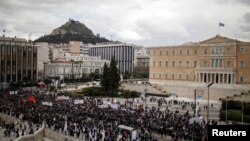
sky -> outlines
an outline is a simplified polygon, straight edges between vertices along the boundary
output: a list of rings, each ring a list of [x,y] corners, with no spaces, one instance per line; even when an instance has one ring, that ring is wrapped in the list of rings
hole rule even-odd
[[[1,37],[5,28],[5,36],[28,38],[29,34],[32,33],[31,38],[33,40],[43,35],[50,34],[52,30],[60,26],[69,20],[69,18],[82,22],[96,34],[98,33],[103,37],[110,39],[113,34],[113,40],[118,40],[122,42],[145,46],[146,47],[166,45],[176,45],[188,42],[198,42],[213,37],[219,33],[223,36],[246,41],[250,41],[250,0],[0,0],[0,32]],[[219,28],[219,22],[225,23],[225,26]]]

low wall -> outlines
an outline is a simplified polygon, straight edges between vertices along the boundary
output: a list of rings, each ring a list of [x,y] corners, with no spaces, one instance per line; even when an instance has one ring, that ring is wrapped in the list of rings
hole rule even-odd
[[[33,134],[31,135],[22,136],[14,140],[15,141],[43,141],[44,133],[44,127],[41,128]]]
[[[43,138],[45,138],[55,141],[66,141],[64,140],[71,141],[83,141],[83,139],[80,139],[69,136],[65,136],[64,134],[57,132],[54,131],[50,129],[48,129],[44,127],[41,128],[32,135],[30,135],[22,136],[14,140],[15,141],[43,141]]]
[[[195,89],[199,91],[199,90],[203,90],[203,99],[207,99],[208,97],[208,89],[206,86],[208,85],[205,83],[188,82],[174,81],[164,81],[156,80],[152,80],[150,81],[152,85],[156,85],[157,88],[161,88],[163,92],[164,91],[166,91],[168,93],[175,93],[180,97],[194,98],[194,91]],[[210,101],[211,100],[218,100],[221,98],[225,98],[228,96],[232,96],[235,94],[240,94],[243,92],[249,91],[250,89],[250,85],[241,85],[235,84],[231,85],[223,84],[215,84],[209,88]]]
[[[8,123],[12,123],[18,120],[16,118],[9,115],[8,115],[1,113],[0,114],[0,118],[4,121],[6,122],[4,123],[10,124]]]

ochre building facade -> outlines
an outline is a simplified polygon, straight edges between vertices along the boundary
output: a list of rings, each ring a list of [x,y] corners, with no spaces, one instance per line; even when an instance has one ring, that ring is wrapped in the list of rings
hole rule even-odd
[[[149,79],[155,81],[160,80],[164,82],[168,80],[185,81],[200,82],[207,83],[214,82],[212,83],[231,84],[250,84],[250,42],[246,42],[240,41],[236,39],[232,39],[218,35],[214,37],[197,43],[186,44],[174,46],[150,47],[150,72]]]

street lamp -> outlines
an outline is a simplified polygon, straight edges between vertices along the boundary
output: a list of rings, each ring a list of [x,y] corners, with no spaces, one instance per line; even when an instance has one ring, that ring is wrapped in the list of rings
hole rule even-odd
[[[145,91],[144,89],[145,93],[144,92],[145,95],[145,109],[147,106],[147,83],[145,83]]]
[[[215,83],[212,82],[207,85],[208,91],[208,96],[207,109],[207,122],[209,122],[209,88]]]

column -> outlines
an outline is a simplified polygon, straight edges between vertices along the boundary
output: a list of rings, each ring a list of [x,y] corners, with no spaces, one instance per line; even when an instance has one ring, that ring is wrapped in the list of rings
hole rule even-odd
[[[125,65],[126,61],[125,62],[126,56],[126,46],[124,46],[123,49],[123,68],[122,72],[125,73],[126,67]]]
[[[232,85],[234,80],[233,79],[233,74],[231,74],[231,83]]]
[[[205,73],[203,73],[203,78],[202,82],[205,82]]]
[[[229,74],[227,74],[227,84],[229,84]]]
[[[222,82],[224,85],[224,72],[222,75]]]
[[[218,83],[216,81],[216,75],[218,74],[214,73],[214,83]]]
[[[234,74],[234,84],[236,84],[236,78],[237,80],[236,74]]]
[[[212,77],[213,73],[210,73],[210,82],[214,82],[213,81]]]
[[[219,72],[218,77],[218,83],[221,83],[221,74]]]
[[[205,77],[206,75],[206,84],[208,81],[208,73],[206,73]]]

